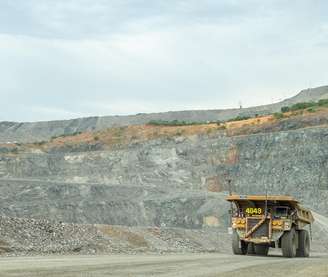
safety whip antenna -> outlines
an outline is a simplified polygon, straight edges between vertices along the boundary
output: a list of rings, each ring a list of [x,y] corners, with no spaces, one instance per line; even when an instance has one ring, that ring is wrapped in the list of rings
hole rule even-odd
[[[267,184],[265,184],[265,196],[266,194],[265,201],[265,219],[267,217],[268,211],[267,213],[268,203],[268,197]]]

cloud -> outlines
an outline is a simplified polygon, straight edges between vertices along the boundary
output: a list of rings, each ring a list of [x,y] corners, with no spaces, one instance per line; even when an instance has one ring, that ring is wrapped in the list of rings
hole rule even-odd
[[[59,119],[81,116],[121,114],[175,110],[237,107],[240,100],[246,106],[268,103],[293,94],[306,87],[327,84],[326,65],[328,61],[326,27],[328,23],[322,11],[326,4],[309,5],[307,1],[299,1],[297,7],[286,1],[206,1],[201,3],[197,1],[96,1],[85,0],[63,1],[25,1],[13,0],[1,2],[0,11],[12,14],[5,19],[0,19],[0,72],[1,76],[0,93],[4,107],[0,111],[0,120],[16,120],[23,121]]]

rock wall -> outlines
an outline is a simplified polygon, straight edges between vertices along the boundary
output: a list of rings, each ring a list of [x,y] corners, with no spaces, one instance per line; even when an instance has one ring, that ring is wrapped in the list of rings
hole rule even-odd
[[[0,214],[12,217],[18,217],[42,219],[48,219],[72,223],[109,224],[114,225],[137,226],[177,227],[192,228],[201,228],[203,224],[203,218],[209,214],[214,213],[224,227],[226,222],[225,209],[226,204],[223,200],[224,194],[205,193],[200,191],[194,192],[184,192],[173,190],[162,190],[151,187],[119,186],[113,186],[106,184],[94,184],[62,183],[35,181],[0,180]]]
[[[228,204],[223,200],[228,191],[228,179],[232,180],[232,189],[239,193],[265,193],[265,188],[272,194],[287,194],[297,197],[307,206],[324,215],[328,215],[328,130],[328,126],[321,126],[288,131],[230,137],[221,132],[193,136],[161,139],[131,145],[113,151],[95,151],[72,153],[4,154],[0,155],[0,210],[3,215],[57,219],[66,222],[89,223],[100,223],[126,225],[200,228],[205,224],[226,225]]]

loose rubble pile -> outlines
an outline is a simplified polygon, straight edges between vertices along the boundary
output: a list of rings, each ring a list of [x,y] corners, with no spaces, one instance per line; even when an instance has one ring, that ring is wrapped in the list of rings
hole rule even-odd
[[[75,224],[23,218],[15,218],[0,216],[0,255],[8,256],[25,255],[72,254],[109,254],[166,253],[220,252],[225,253],[231,253],[230,243],[231,239],[225,229],[214,228],[196,229],[170,228],[146,227],[135,227],[104,225],[97,225]],[[313,226],[313,230],[312,250],[325,253],[328,249],[328,243],[324,236],[328,230],[328,218],[315,214],[317,220]]]
[[[59,222],[21,218],[15,218],[0,216],[0,255],[5,255],[9,256],[22,255],[59,254],[92,254],[117,253],[132,254],[142,252],[160,253],[175,252],[221,252],[230,251],[229,247],[223,242],[227,241],[227,234],[216,229],[203,229],[191,230],[176,228],[136,227],[130,227],[103,225],[93,225],[71,224]]]
[[[88,252],[97,251],[95,250],[104,239],[100,232],[94,227],[90,225],[83,225],[67,224],[59,222],[52,222],[45,220],[40,220],[4,217],[0,217],[0,248],[1,254],[22,254],[47,253]],[[111,242],[108,239],[108,244]]]

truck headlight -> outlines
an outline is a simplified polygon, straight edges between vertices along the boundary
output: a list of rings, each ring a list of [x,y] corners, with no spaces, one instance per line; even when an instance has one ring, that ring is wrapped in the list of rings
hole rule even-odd
[[[286,221],[284,224],[284,229],[290,229],[291,225],[290,226],[290,222]]]

